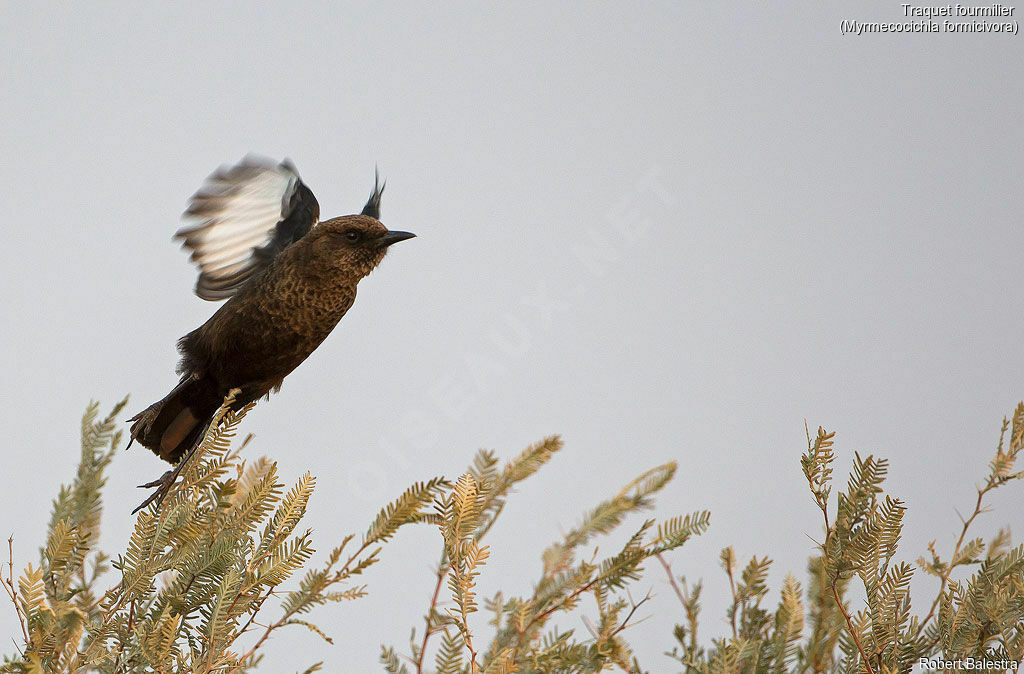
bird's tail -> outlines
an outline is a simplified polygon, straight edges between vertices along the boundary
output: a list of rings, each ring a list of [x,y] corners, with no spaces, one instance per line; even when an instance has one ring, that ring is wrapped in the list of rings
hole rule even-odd
[[[223,401],[223,396],[213,380],[188,374],[166,397],[150,406],[131,419],[130,435],[133,441],[137,441],[168,462],[175,463],[200,440]]]

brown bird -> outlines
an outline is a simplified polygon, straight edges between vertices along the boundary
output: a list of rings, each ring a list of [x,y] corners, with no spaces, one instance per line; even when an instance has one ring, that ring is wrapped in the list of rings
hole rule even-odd
[[[237,389],[233,406],[236,410],[280,388],[284,379],[318,347],[354,303],[358,282],[380,263],[391,244],[416,236],[410,232],[388,230],[379,220],[383,185],[376,179],[374,189],[361,214],[338,217],[320,223],[318,201],[287,160],[279,164],[250,155],[232,168],[223,167],[212,175],[192,198],[184,216],[195,223],[176,232],[201,272],[194,292],[205,300],[228,300],[201,326],[178,340],[180,382],[168,395],[131,419],[130,437],[178,468],[142,487],[159,487],[136,511],[167,492],[230,390]]]

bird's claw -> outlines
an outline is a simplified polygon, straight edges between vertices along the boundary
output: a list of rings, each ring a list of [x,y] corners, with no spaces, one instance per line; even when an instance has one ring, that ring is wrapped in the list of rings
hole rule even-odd
[[[139,488],[156,488],[154,492],[147,497],[144,501],[133,510],[131,514],[133,515],[155,501],[158,508],[174,483],[178,475],[178,471],[172,470],[168,470],[159,478],[148,483],[139,485]]]
[[[161,486],[165,484],[171,477],[175,472],[172,470],[168,470],[159,478],[150,482],[144,484],[138,485],[138,488],[152,488]]]

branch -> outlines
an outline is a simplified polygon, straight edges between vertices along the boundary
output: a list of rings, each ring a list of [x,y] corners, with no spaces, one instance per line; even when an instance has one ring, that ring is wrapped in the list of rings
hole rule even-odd
[[[455,597],[458,605],[464,644],[470,655],[470,674],[476,674],[479,670],[479,665],[477,661],[477,653],[473,645],[471,633],[468,622],[467,595],[472,585],[472,567],[465,561],[465,557],[459,549],[462,545],[462,541],[456,541],[453,551],[453,555],[458,561],[460,556],[463,563],[450,564],[454,579],[460,588],[460,594]],[[467,577],[461,574],[465,565],[464,573],[471,574]],[[462,517],[461,511],[458,517]]]
[[[671,571],[671,565],[664,558],[663,554],[659,552],[655,555],[665,570],[670,584],[685,610],[686,607],[686,600],[680,588],[675,580]]]
[[[726,569],[729,581],[733,602],[730,618],[732,635],[735,640],[738,636],[736,624],[736,613],[739,606],[739,601],[736,589],[732,567],[730,564]]]
[[[874,674],[869,661],[858,634],[853,626],[851,618],[844,605],[837,590],[838,574],[837,570],[836,576],[830,581],[830,588],[837,605],[846,622],[847,628],[854,641],[867,669],[868,674]],[[826,527],[826,536],[822,547],[823,561],[828,558],[828,543],[834,532],[830,527],[829,522],[827,507],[823,506],[821,508],[823,514]]]
[[[962,528],[954,548],[952,556],[948,565],[940,580],[940,587],[937,595],[933,602],[927,615],[919,624],[922,631],[928,623],[934,616],[935,612],[942,597],[952,571],[956,565],[956,561],[969,528],[976,517],[983,511],[982,504],[983,496],[997,484],[991,481],[984,488],[977,488],[978,494],[974,511],[968,519],[963,521]],[[933,647],[938,640],[936,636],[936,640],[932,642]]]
[[[263,633],[253,646],[243,655],[238,660],[238,664],[227,671],[232,672],[240,670],[244,662],[254,655],[275,629],[282,627],[294,615],[298,612],[298,608],[286,612],[278,621],[268,624]],[[348,569],[357,558],[370,547],[371,541],[365,541],[348,559],[345,563],[334,575],[327,585],[339,582],[348,576]],[[263,601],[274,593],[274,588],[270,588],[264,598],[256,604],[256,609],[249,621],[243,629],[243,633],[253,623],[252,619],[262,606]]]
[[[444,562],[444,555],[442,555],[442,560],[438,567],[437,575],[437,579],[426,617],[426,622],[422,641],[415,664],[417,674],[423,674],[423,663],[429,639],[434,632],[431,628],[430,623],[431,616],[435,613],[438,600],[443,581],[450,569],[450,562]]]
[[[845,619],[849,631],[864,662],[868,674],[874,674],[859,637],[853,626],[851,618],[849,614],[846,610],[837,590],[836,584],[838,577],[831,582],[830,586],[837,605]]]
[[[630,599],[632,606],[630,611],[622,622],[619,627],[612,632],[611,636],[614,637],[624,630],[635,613],[641,606],[652,598],[650,591],[649,590],[645,597],[638,602],[633,603],[631,597]]]
[[[13,579],[13,534],[8,538],[9,548],[9,561],[8,559],[9,574],[8,579],[5,581],[0,573],[0,585],[2,585],[10,598],[15,608],[19,620],[26,646],[29,642],[24,616],[17,600],[17,590],[15,587]]]

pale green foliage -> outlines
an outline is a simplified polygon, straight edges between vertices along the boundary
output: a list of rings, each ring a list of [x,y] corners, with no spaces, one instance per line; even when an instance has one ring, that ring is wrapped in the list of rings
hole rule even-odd
[[[689,589],[684,579],[675,585],[687,623],[675,626],[676,647],[669,653],[691,674],[794,672],[891,673],[908,671],[924,657],[963,662],[967,658],[1020,662],[1024,656],[1024,545],[1011,549],[1009,532],[1002,529],[990,544],[965,536],[976,517],[985,510],[983,499],[991,490],[1024,476],[1012,469],[1024,445],[1024,403],[1004,423],[997,449],[971,515],[964,519],[948,562],[940,558],[933,540],[927,557],[921,556],[916,563],[926,573],[939,579],[939,586],[927,612],[912,612],[910,585],[915,567],[896,559],[906,509],[901,501],[883,493],[888,466],[886,460],[855,455],[846,489],[833,495],[834,434],[819,429],[800,462],[826,531],[818,555],[810,558],[806,596],[793,576],[786,576],[777,607],[772,614],[761,608],[770,561],[752,558],[737,581],[735,553],[728,547],[720,556],[734,594],[726,615],[731,625],[731,636],[701,647],[698,637],[701,585]],[[958,580],[950,576],[959,567],[974,569],[972,574]]]
[[[15,607],[22,629],[19,653],[0,666],[2,672],[244,672],[256,669],[268,636],[294,624],[331,641],[307,615],[319,605],[360,598],[367,590],[354,579],[377,561],[381,548],[404,524],[427,523],[437,527],[439,563],[419,638],[414,630],[407,653],[383,646],[379,660],[393,674],[644,671],[626,636],[650,597],[630,594],[652,556],[663,567],[682,608],[673,649],[665,655],[688,674],[905,673],[922,658],[1024,660],[1024,546],[1014,547],[1005,528],[989,542],[967,535],[991,491],[1024,476],[1013,468],[1024,445],[1024,403],[1006,421],[971,514],[963,520],[946,557],[933,540],[915,563],[936,587],[912,610],[910,587],[915,568],[900,555],[906,505],[884,491],[889,464],[883,459],[855,454],[845,486],[834,481],[834,435],[819,428],[800,462],[824,535],[808,564],[805,583],[787,574],[776,594],[769,586],[772,559],[755,557],[741,560],[729,546],[719,556],[731,592],[722,637],[701,640],[702,585],[672,575],[668,553],[709,528],[708,511],[638,523],[625,543],[601,559],[595,541],[625,524],[628,517],[653,506],[653,498],[675,475],[675,463],[654,467],[584,513],[576,525],[541,552],[541,573],[529,593],[478,597],[477,586],[494,551],[482,542],[498,520],[516,484],[536,473],[563,445],[551,436],[504,463],[491,451],[480,451],[454,485],[440,478],[414,484],[395,501],[383,507],[359,540],[350,534],[316,566],[310,531],[299,528],[316,482],[308,473],[287,490],[273,462],[260,458],[244,463],[230,444],[242,415],[223,410],[167,500],[140,513],[124,552],[111,561],[97,550],[104,473],[119,441],[115,420],[123,404],[101,421],[93,404],[83,418],[81,463],[74,480],[56,498],[39,563],[0,580]],[[116,585],[100,585],[110,568],[116,571]],[[587,629],[559,630],[559,625],[582,623]],[[666,671],[663,660],[651,664],[651,671]]]
[[[439,478],[415,485],[381,511],[357,547],[346,555],[353,536],[346,537],[319,566],[308,566],[314,552],[311,531],[299,529],[316,481],[306,473],[287,491],[274,463],[262,458],[243,462],[230,443],[248,407],[235,414],[223,407],[197,452],[182,471],[180,480],[161,505],[151,505],[139,514],[124,553],[111,562],[93,547],[99,530],[104,472],[121,440],[115,422],[123,402],[104,420],[97,421],[97,404],[90,405],[82,424],[82,458],[76,477],[56,498],[40,566],[29,565],[19,579],[5,578],[4,586],[15,603],[24,631],[21,652],[0,666],[4,672],[243,672],[253,670],[262,657],[262,647],[272,632],[297,624],[330,641],[317,625],[300,617],[319,604],[357,599],[366,591],[352,580],[377,560],[380,546],[404,525],[434,518],[425,509],[446,483]],[[100,590],[100,576],[112,566],[119,575],[114,585]],[[305,567],[308,571],[290,589],[283,585]],[[305,671],[318,671],[318,663]]]
[[[683,545],[689,538],[707,530],[711,515],[705,511],[668,519],[657,525],[651,518],[643,522],[618,552],[602,560],[592,554],[578,560],[580,550],[597,536],[610,533],[631,514],[652,507],[653,497],[675,474],[674,462],[652,469],[626,484],[619,492],[584,514],[580,523],[544,552],[542,572],[530,595],[506,597],[502,592],[481,604],[492,616],[488,621],[475,616],[480,607],[474,589],[491,550],[480,542],[494,524],[514,484],[531,475],[563,446],[555,436],[527,448],[524,452],[501,468],[494,453],[482,450],[456,484],[434,501],[442,548],[435,589],[428,608],[423,635],[418,641],[414,631],[407,660],[417,673],[427,671],[429,639],[438,635],[433,671],[442,674],[469,672],[571,672],[594,671],[615,666],[631,671],[641,671],[622,633],[646,598],[634,603],[624,589],[639,578],[645,560]],[[559,617],[580,610],[590,631],[582,636],[550,627]],[[410,671],[393,647],[384,647],[381,660],[388,672]],[[452,607],[439,612],[439,592],[446,578]]]

